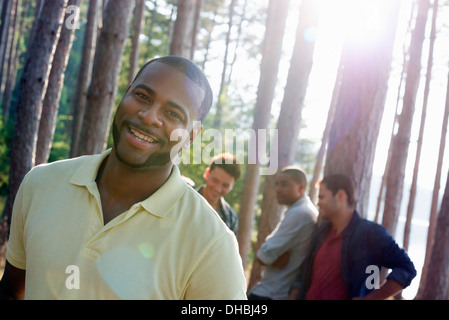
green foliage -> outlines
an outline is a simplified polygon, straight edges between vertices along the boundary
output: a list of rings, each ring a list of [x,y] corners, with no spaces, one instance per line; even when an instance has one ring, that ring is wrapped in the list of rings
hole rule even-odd
[[[0,197],[4,197],[7,196],[9,188],[9,171],[10,163],[9,158],[12,135],[13,126],[11,124],[5,123],[2,116],[0,116]]]

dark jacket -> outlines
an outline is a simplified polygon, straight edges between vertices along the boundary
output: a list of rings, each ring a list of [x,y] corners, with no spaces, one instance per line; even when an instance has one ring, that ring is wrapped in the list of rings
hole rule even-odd
[[[361,218],[355,210],[353,217],[347,227],[343,230],[342,257],[341,261],[342,265],[343,277],[350,298],[366,296],[373,290],[366,285],[367,278],[372,274],[366,269],[369,266],[385,267],[392,270],[386,279],[392,279],[401,284],[404,288],[410,285],[411,281],[416,275],[416,271],[412,262],[405,251],[399,247],[392,237],[383,226],[368,220]],[[305,299],[310,283],[314,257],[324,241],[331,227],[330,222],[324,222],[317,230],[312,241],[311,251],[293,286],[300,289],[299,299]]]

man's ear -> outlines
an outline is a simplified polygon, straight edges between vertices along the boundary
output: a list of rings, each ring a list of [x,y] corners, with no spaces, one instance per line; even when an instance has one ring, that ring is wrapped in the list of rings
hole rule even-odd
[[[343,189],[339,189],[336,194],[336,199],[339,201],[337,202],[344,203],[342,202],[347,203],[347,195],[345,191]]]
[[[189,141],[191,145],[195,139],[201,132],[203,128],[201,122],[198,121],[196,124],[195,121],[192,129],[190,133],[190,136]]]
[[[206,181],[207,181],[210,173],[210,167],[207,167],[205,171],[203,176]]]
[[[298,184],[298,191],[301,193],[305,193],[306,189],[305,191],[306,187],[304,182],[302,182]]]

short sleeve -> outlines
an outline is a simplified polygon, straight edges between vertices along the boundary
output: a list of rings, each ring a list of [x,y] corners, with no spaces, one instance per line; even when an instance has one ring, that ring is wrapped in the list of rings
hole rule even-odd
[[[10,233],[7,246],[6,257],[7,261],[12,265],[17,268],[22,269],[26,269],[26,254],[24,240],[24,200],[25,178],[16,195],[13,208],[10,229]]]
[[[204,252],[201,258],[196,265],[191,276],[183,298],[187,300],[246,300],[246,282],[241,259],[238,250],[237,242],[234,235],[230,233],[226,233],[214,240]]]

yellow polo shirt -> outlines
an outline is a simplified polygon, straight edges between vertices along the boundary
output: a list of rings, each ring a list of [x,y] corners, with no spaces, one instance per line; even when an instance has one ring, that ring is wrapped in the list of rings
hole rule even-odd
[[[216,213],[200,195],[183,181],[175,165],[169,178],[150,198],[138,203],[105,225],[103,223],[100,196],[95,180],[100,164],[109,154],[109,150],[100,155],[86,156],[39,166],[30,171],[24,179],[16,198],[6,256],[9,263],[18,268],[26,270],[25,299],[246,299],[246,283],[235,237]]]

